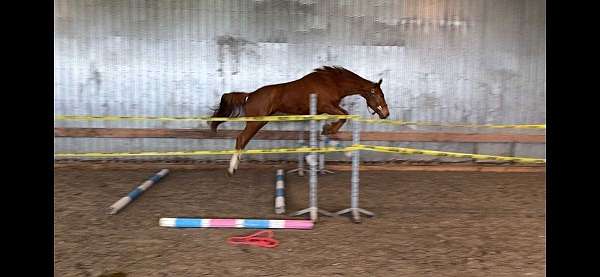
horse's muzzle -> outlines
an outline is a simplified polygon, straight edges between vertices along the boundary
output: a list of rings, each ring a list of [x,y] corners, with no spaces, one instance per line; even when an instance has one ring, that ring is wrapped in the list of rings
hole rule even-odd
[[[389,117],[389,110],[387,106],[381,107],[382,106],[378,106],[376,111],[380,118],[381,119],[385,119]]]
[[[373,109],[373,112],[370,114],[374,115],[377,114],[380,118],[381,119],[387,119],[385,118],[389,117],[389,110],[387,106],[378,106],[375,108],[374,109],[369,106],[367,107]]]

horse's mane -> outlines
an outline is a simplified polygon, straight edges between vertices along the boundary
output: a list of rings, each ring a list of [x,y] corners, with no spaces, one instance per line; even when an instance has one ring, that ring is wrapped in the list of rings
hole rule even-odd
[[[343,78],[356,79],[372,83],[371,81],[367,80],[352,72],[351,71],[339,66],[325,66],[318,68],[314,69],[314,72],[320,74],[325,74],[334,76],[337,78]]]

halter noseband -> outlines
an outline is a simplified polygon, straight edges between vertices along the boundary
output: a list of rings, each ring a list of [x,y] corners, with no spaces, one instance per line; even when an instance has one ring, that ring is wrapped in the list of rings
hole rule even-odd
[[[375,89],[373,88],[372,87],[369,94],[368,92],[368,97],[372,97],[375,96]],[[367,108],[370,114],[375,115],[377,112],[375,110],[371,109],[369,105],[367,105]],[[373,110],[373,112],[370,111]]]

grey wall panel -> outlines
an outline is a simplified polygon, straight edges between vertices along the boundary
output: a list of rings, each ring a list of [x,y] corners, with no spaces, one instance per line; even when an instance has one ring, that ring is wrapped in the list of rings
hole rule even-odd
[[[521,156],[537,158],[546,158],[546,145],[527,144],[523,144],[517,143],[514,147],[514,151],[516,156]]]
[[[55,5],[55,114],[196,116],[209,114],[222,93],[233,91],[252,91],[262,86],[296,79],[323,65],[341,65],[370,80],[384,79],[382,87],[391,110],[391,119],[423,121],[474,123],[545,123],[545,1],[478,1],[410,1],[390,0],[368,1],[252,0],[164,1],[88,1],[56,0]],[[187,123],[130,122],[87,122],[75,123],[57,122],[56,126],[109,127],[198,127]],[[67,146],[72,151],[89,151],[89,146],[84,139]],[[370,116],[362,99],[355,97],[343,102],[358,101],[357,114]],[[299,124],[268,124],[268,129],[297,129]],[[373,131],[396,130],[390,125],[369,125],[364,129]],[[242,124],[226,123],[223,128],[238,129]],[[266,141],[256,147],[270,147],[276,143]],[[154,142],[148,142],[143,150],[151,150]]]

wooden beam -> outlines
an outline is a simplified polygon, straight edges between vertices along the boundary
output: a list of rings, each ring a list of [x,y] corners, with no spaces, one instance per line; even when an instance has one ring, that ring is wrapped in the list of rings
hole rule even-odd
[[[384,141],[407,142],[466,142],[501,143],[545,143],[545,134],[496,134],[445,132],[361,132],[361,141]],[[221,130],[215,133],[205,129],[163,129],[141,128],[54,128],[54,137],[83,137],[106,138],[177,138],[200,139],[235,139],[240,130]],[[262,130],[257,133],[254,139],[267,140],[297,140],[300,133],[303,133],[304,137],[308,139],[308,132],[294,131],[284,131]],[[341,132],[331,137],[331,139],[346,141],[351,141],[351,132]]]

